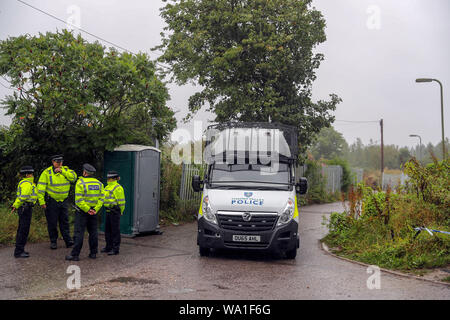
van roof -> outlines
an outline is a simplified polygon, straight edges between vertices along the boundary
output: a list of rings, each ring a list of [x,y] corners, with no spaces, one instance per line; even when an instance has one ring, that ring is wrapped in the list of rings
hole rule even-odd
[[[297,136],[297,132],[295,127],[276,123],[242,123],[233,122],[229,123],[219,124],[209,126],[206,133],[206,161],[210,162],[213,158],[226,153],[233,153],[235,157],[243,157],[249,154],[268,153],[277,155],[292,159],[296,158],[298,153]]]

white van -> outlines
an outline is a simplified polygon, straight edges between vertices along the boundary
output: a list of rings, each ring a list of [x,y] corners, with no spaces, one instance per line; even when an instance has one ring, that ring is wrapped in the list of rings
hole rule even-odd
[[[307,181],[304,177],[295,182],[295,165],[298,150],[296,130],[294,127],[271,123],[228,123],[208,127],[205,157],[208,165],[203,180],[198,176],[193,176],[192,185],[194,191],[202,191],[202,199],[198,215],[198,235],[197,242],[201,256],[208,256],[211,249],[237,249],[256,250],[284,254],[289,259],[295,259],[299,244],[297,194],[305,194],[307,189]]]

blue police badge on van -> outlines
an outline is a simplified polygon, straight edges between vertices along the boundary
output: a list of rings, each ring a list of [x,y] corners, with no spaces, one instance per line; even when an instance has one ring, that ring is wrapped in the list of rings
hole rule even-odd
[[[246,197],[250,197],[254,194],[251,192],[244,192],[244,196]]]

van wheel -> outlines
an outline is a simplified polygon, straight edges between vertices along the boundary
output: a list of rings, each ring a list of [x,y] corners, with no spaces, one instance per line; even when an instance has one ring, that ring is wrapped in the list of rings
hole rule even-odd
[[[210,249],[205,247],[201,247],[200,245],[199,250],[200,256],[209,256],[210,254]]]
[[[289,259],[295,259],[297,254],[297,250],[295,247],[294,249],[287,251],[286,251],[285,255],[286,253],[286,258]]]

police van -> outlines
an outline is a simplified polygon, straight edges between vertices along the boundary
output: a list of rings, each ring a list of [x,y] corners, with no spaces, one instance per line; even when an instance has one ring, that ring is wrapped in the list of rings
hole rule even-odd
[[[283,255],[289,259],[295,259],[300,242],[298,229],[299,217],[297,202],[297,194],[305,194],[307,190],[307,178],[300,178],[296,182],[295,165],[298,153],[297,133],[295,127],[272,123],[227,123],[209,126],[206,132],[206,143],[204,155],[207,166],[203,179],[197,175],[192,178],[192,186],[195,192],[203,192],[198,215],[198,233],[197,242],[201,256],[208,256],[211,249],[239,249],[263,251]]]

